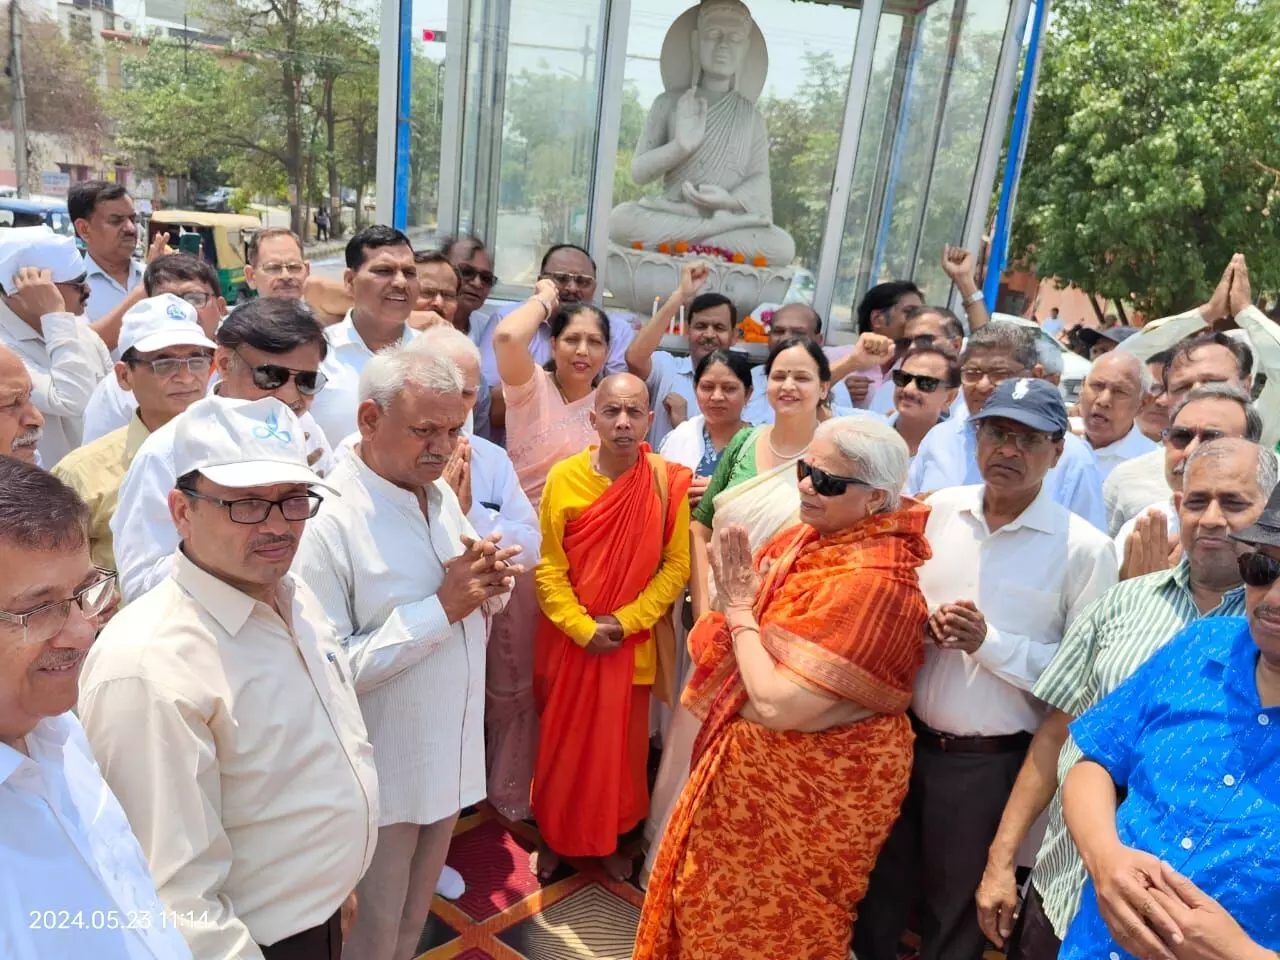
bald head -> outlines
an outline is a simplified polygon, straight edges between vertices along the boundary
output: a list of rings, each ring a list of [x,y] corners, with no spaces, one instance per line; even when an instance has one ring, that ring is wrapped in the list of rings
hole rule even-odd
[[[641,446],[653,420],[646,383],[628,372],[607,376],[597,387],[594,410],[590,414],[592,425],[596,430],[600,440],[601,452],[620,464],[633,462],[639,455]]]
[[[1094,449],[1106,447],[1123,439],[1130,431],[1147,395],[1150,373],[1135,355],[1124,351],[1112,351],[1098,358],[1093,364],[1081,390],[1080,405],[1088,441]]]
[[[20,358],[8,347],[0,346],[0,454],[35,465],[37,447],[42,435],[43,417],[32,402],[32,383],[29,373]]]
[[[782,340],[793,337],[806,337],[821,340],[822,319],[810,306],[798,303],[791,303],[778,308],[770,318],[769,345],[771,350]]]

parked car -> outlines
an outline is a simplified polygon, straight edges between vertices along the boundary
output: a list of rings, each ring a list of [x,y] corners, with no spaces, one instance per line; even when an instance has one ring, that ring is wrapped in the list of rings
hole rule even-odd
[[[230,203],[233,191],[230,186],[220,186],[196,195],[194,202],[195,209],[210,212],[230,212]]]
[[[37,197],[21,199],[14,197],[0,197],[0,228],[48,225],[57,234],[74,237],[75,233],[66,203],[62,199]]]

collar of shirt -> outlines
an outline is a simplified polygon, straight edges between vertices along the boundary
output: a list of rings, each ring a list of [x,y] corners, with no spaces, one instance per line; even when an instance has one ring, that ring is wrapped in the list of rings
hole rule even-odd
[[[141,420],[139,413],[135,411],[129,422],[127,429],[125,449],[125,456],[126,462],[132,462],[141,446],[152,433]]]
[[[44,342],[42,334],[29,325],[20,317],[5,303],[0,300],[0,339],[22,341],[35,341],[40,343]]]
[[[1052,533],[1058,528],[1059,517],[1052,491],[1047,483],[1042,482],[1040,489],[1032,503],[1017,517],[994,531],[990,531],[986,519],[983,504],[985,484],[979,485],[969,488],[970,501],[960,508],[960,512],[970,514],[991,535],[1015,531],[1025,527],[1044,533]]]
[[[678,375],[687,377],[691,379],[694,373],[694,367],[691,356],[687,355],[679,355],[674,357],[673,371]]]
[[[65,748],[68,740],[69,728],[60,716],[42,718],[24,738],[27,751],[26,755],[7,744],[0,744],[0,784],[4,784],[25,766],[30,768],[43,786],[44,779],[37,774],[42,763],[54,762]]]
[[[419,500],[414,492],[404,489],[392,483],[377,473],[366,463],[353,447],[348,454],[349,462],[360,478],[362,484],[371,491],[392,503],[415,512],[420,512]],[[441,497],[440,492],[434,483],[425,487],[429,509],[434,511],[439,508]]]
[[[180,548],[175,555],[172,570],[172,577],[193,599],[207,610],[225,631],[234,636],[241,631],[260,602],[202,569],[192,562]],[[279,586],[282,602],[281,609],[287,611],[292,607],[292,584],[287,574]]]
[[[373,356],[373,351],[367,345],[355,327],[352,310],[348,311],[343,320],[339,323],[326,328],[325,335],[332,349],[338,351],[349,349],[358,349],[369,356]],[[409,342],[417,336],[417,332],[405,322],[401,341],[402,345]]]
[[[1121,461],[1126,461],[1152,451],[1156,447],[1155,443],[1145,436],[1135,421],[1125,436],[1109,445],[1101,448],[1094,448],[1090,445],[1096,457]]]
[[[86,252],[83,257],[86,268],[86,279],[96,277],[102,277],[118,288],[127,293],[139,282],[141,282],[145,268],[138,259],[131,258],[127,283],[127,288],[121,287],[118,281],[102,267]]]

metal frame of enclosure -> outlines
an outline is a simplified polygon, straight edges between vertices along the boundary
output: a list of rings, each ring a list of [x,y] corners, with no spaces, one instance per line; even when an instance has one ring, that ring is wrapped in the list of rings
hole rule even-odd
[[[823,5],[801,0],[746,0],[753,11],[766,6],[801,20],[806,7],[838,7],[856,13],[856,29],[847,41],[848,71],[841,128],[830,166],[830,205],[818,215],[817,241],[805,269],[813,274],[812,304],[828,321],[828,339],[847,342],[853,335],[852,305],[875,283],[888,279],[916,279],[932,303],[955,299],[938,264],[943,242],[979,248],[989,222],[991,201],[1011,113],[1032,0],[844,0]],[[524,0],[448,0],[448,48],[444,71],[441,150],[435,213],[440,233],[472,232],[499,249],[506,93],[514,39],[512,22]],[[583,0],[598,5],[598,15],[586,16],[581,78],[594,93],[581,156],[590,167],[585,193],[569,239],[586,244],[599,264],[605,264],[628,64],[630,55],[629,41],[635,22],[653,30],[650,0]],[[383,0],[379,130],[396,129],[396,137],[378,136],[378,219],[405,226],[408,203],[408,139],[413,0]],[[530,278],[521,273],[505,291],[515,297]],[[576,45],[581,35],[548,40]]]

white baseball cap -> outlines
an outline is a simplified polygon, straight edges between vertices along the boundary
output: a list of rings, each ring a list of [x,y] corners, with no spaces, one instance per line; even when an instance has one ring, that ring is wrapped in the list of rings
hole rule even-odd
[[[9,296],[14,293],[16,273],[23,268],[29,267],[50,271],[54,283],[65,283],[77,280],[86,274],[87,268],[73,238],[56,234],[46,225],[0,229],[0,285]]]
[[[173,452],[175,475],[179,477],[197,471],[213,482],[226,487],[243,488],[281,484],[304,484],[322,487],[336,494],[310,467],[304,432],[299,420],[285,404],[273,397],[251,401],[232,399],[211,395],[192,404],[176,422]]]
[[[139,301],[124,315],[117,347],[121,355],[131,348],[144,354],[175,346],[197,346],[215,350],[216,344],[206,336],[199,324],[195,307],[173,294],[167,293]]]

